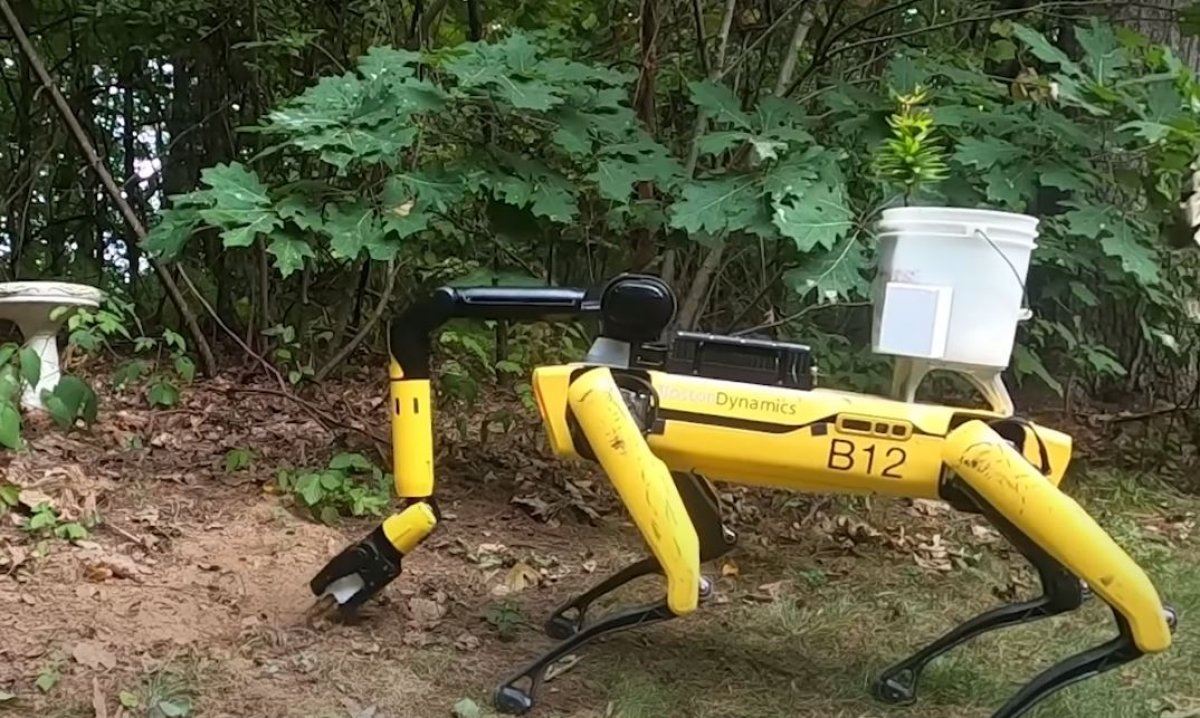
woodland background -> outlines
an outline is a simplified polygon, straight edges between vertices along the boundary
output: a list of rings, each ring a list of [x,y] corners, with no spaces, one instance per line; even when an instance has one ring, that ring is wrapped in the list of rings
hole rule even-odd
[[[387,316],[439,282],[591,284],[625,270],[659,272],[682,297],[677,327],[770,334],[813,344],[827,384],[879,390],[886,380],[887,361],[867,354],[875,218],[888,205],[937,202],[1025,211],[1043,219],[1027,293],[1035,317],[1022,327],[1011,378],[1075,411],[1081,398],[1107,420],[1170,425],[1166,454],[1190,457],[1196,440],[1198,261],[1192,241],[1169,231],[1200,146],[1199,13],[1171,2],[911,0],[644,0],[637,2],[382,1],[10,2],[77,122],[149,236],[143,241],[114,204],[26,55],[6,36],[0,109],[6,177],[0,199],[0,279],[59,278],[99,285],[114,297],[104,311],[73,320],[71,338],[80,355],[120,356],[110,381],[145,392],[151,404],[172,405],[192,375],[243,366],[291,385],[319,381],[362,362],[381,364]],[[452,326],[440,339],[447,397],[471,402],[496,379],[527,392],[521,378],[533,363],[583,351],[586,327]],[[9,377],[17,376],[19,357],[8,351]]]
[[[484,716],[494,682],[548,644],[540,625],[554,605],[646,553],[596,467],[549,457],[526,382],[533,365],[583,356],[593,326],[453,322],[436,341],[439,529],[356,624],[314,618],[307,581],[333,554],[373,529],[393,505],[383,403],[387,319],[439,283],[593,284],[628,269],[664,275],[682,299],[677,327],[767,335],[812,344],[825,386],[884,391],[890,362],[869,353],[875,219],[890,205],[944,203],[1031,212],[1042,220],[1010,379],[1020,411],[1076,439],[1066,489],[1131,553],[1182,617],[1175,649],[1062,691],[1034,712],[1043,717],[1200,716],[1199,609],[1200,251],[1177,219],[1200,149],[1200,7],[1174,0],[0,0],[0,280],[65,279],[103,287],[107,304],[69,318],[64,362],[70,374],[46,400],[50,418],[18,409],[19,387],[40,371],[14,329],[0,326],[0,607],[0,715],[58,718],[347,718]],[[929,667],[917,708],[885,708],[869,695],[879,670],[970,615],[1035,590],[1037,579],[987,522],[935,502],[784,494],[721,486],[721,510],[740,543],[713,571],[715,603],[686,620],[613,638],[569,660],[542,698],[547,718],[987,717],[1040,667],[1112,636],[1103,605],[967,645]],[[923,388],[929,398],[971,399],[948,377]]]

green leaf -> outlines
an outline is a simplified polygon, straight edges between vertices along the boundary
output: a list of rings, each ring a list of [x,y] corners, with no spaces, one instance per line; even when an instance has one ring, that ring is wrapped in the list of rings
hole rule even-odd
[[[557,94],[554,86],[538,80],[521,80],[505,76],[501,76],[496,83],[499,87],[499,95],[515,108],[542,111],[548,110],[562,103],[562,98]]]
[[[140,701],[137,695],[128,691],[120,691],[118,696],[120,704],[125,708],[130,709],[135,709],[140,705]]]
[[[555,183],[538,186],[533,195],[530,210],[534,215],[544,217],[553,221],[563,223],[568,222],[578,214],[578,206],[577,201],[571,192],[569,185]]]
[[[182,252],[191,237],[203,222],[203,218],[194,207],[165,209],[160,214],[160,220],[148,233],[141,245],[149,255],[169,260],[176,259]]]
[[[318,519],[323,523],[330,526],[337,525],[340,520],[340,515],[336,507],[327,505],[322,507],[318,514]]]
[[[1075,209],[1066,212],[1063,216],[1066,232],[1070,235],[1093,240],[1099,238],[1109,227],[1113,221],[1112,217],[1108,209],[1089,204],[1079,206]]]
[[[275,204],[275,212],[282,218],[290,221],[302,230],[319,230],[322,226],[321,209],[308,204],[302,197],[295,195],[289,195]]]
[[[56,524],[58,520],[56,512],[47,504],[43,503],[36,508],[25,526],[25,530],[32,532],[53,528]]]
[[[1150,143],[1158,143],[1168,138],[1173,130],[1172,126],[1156,122],[1139,120],[1125,123],[1115,128],[1119,131],[1132,131],[1138,136]]]
[[[306,474],[298,479],[295,484],[295,489],[307,506],[314,506],[321,501],[324,496],[324,491],[321,485],[319,474]]]
[[[191,712],[192,708],[189,701],[184,698],[160,699],[155,705],[165,718],[186,718]]]
[[[405,173],[397,172],[390,177],[385,184],[382,199],[386,211],[388,206],[401,204],[409,200],[417,200],[421,205],[443,211],[453,208],[461,202],[467,191],[462,172],[430,169]]]
[[[852,214],[846,203],[841,186],[831,186],[823,182],[815,182],[801,193],[788,195],[774,203],[773,223],[783,235],[792,239],[800,252],[809,252],[818,245],[831,250],[852,227]]]
[[[1100,305],[1100,300],[1087,285],[1081,282],[1071,281],[1069,285],[1071,292],[1084,304],[1089,307],[1094,307]]]
[[[1010,40],[1002,38],[991,42],[988,47],[986,57],[994,62],[1006,62],[1015,58],[1016,54],[1016,45]]]
[[[1010,209],[1023,210],[1035,191],[1035,167],[1031,164],[1024,161],[1005,167],[995,165],[984,174],[985,190],[988,199]]]
[[[598,161],[597,168],[589,177],[597,183],[601,197],[618,202],[629,202],[632,191],[632,185],[639,179],[638,165],[619,158],[603,158]]]
[[[323,489],[328,492],[333,492],[346,486],[347,482],[345,477],[341,473],[331,471],[320,474],[320,484]]]
[[[1097,373],[1115,376],[1124,376],[1128,372],[1118,360],[1111,350],[1106,347],[1097,345],[1081,345],[1080,349],[1083,351],[1084,357]]]
[[[147,397],[149,402],[152,407],[158,406],[169,407],[176,405],[179,399],[179,392],[177,388],[169,382],[164,380],[160,380],[149,387]]]
[[[1155,284],[1159,281],[1159,267],[1154,250],[1137,239],[1143,235],[1126,221],[1118,220],[1109,227],[1109,232],[1100,241],[1101,247],[1106,255],[1119,259],[1123,269],[1144,286]]]
[[[55,536],[61,539],[72,541],[82,540],[87,538],[89,534],[86,528],[76,522],[68,522],[55,527],[54,532]]]
[[[365,203],[360,202],[355,204],[334,206],[329,213],[329,217],[323,228],[323,232],[331,236],[330,247],[336,258],[356,258],[364,249],[372,259],[381,261],[393,258],[400,247],[398,243],[387,239],[383,225],[374,210]]]
[[[1057,65],[1070,75],[1077,76],[1082,74],[1081,69],[1062,51],[1050,43],[1045,36],[1038,32],[1021,24],[1013,22],[1012,27],[1013,34],[1022,42],[1029,47],[1030,51],[1040,60]]]
[[[697,147],[701,155],[718,154],[739,146],[754,136],[748,132],[738,131],[724,131],[722,132],[710,132],[700,137]]]
[[[419,53],[401,49],[396,49],[389,46],[376,46],[371,48],[358,60],[358,70],[367,80],[375,80],[392,83],[416,76],[421,57]]]
[[[37,385],[41,377],[41,372],[42,368],[40,355],[31,347],[26,346],[21,348],[18,353],[21,377],[28,386],[32,387]]]
[[[43,693],[48,693],[56,686],[60,679],[60,675],[57,670],[51,669],[44,669],[37,677],[35,684],[36,688]]]
[[[111,378],[113,386],[121,388],[132,382],[136,381],[148,370],[149,366],[145,360],[135,359],[127,362],[119,366],[113,373]]]
[[[744,129],[750,129],[751,125],[749,118],[742,112],[740,102],[730,89],[723,85],[706,80],[702,81],[693,81],[688,84],[693,104],[707,112],[712,119],[719,122],[728,122]]]
[[[11,507],[16,506],[19,500],[20,487],[14,484],[5,482],[0,484],[0,505]]]
[[[186,342],[182,336],[169,328],[163,328],[162,337],[164,344],[168,347],[172,347],[181,352],[186,350]]]
[[[266,251],[275,257],[275,265],[282,277],[287,278],[293,273],[303,268],[305,258],[314,259],[315,254],[309,244],[305,240],[292,237],[285,233],[275,233],[271,235],[271,239]]]
[[[1053,187],[1064,190],[1081,192],[1088,191],[1091,187],[1086,176],[1064,165],[1055,164],[1048,167],[1043,166],[1038,169],[1038,176],[1039,182],[1042,186]]]
[[[1014,347],[1013,355],[1014,369],[1018,375],[1034,375],[1059,395],[1063,395],[1063,387],[1060,382],[1054,379],[1044,365],[1040,358],[1022,343],[1017,343]]]
[[[1096,80],[1101,84],[1109,84],[1112,79],[1113,71],[1126,67],[1128,63],[1118,44],[1117,39],[1110,25],[1092,18],[1089,26],[1076,26],[1074,30],[1075,37],[1084,52],[1083,62],[1091,71]]]
[[[832,249],[819,255],[808,259],[800,266],[785,273],[783,279],[801,298],[816,289],[818,301],[831,302],[866,294],[867,285],[862,273],[866,268],[866,257],[862,246],[852,237],[848,236]]]
[[[182,355],[175,357],[174,368],[176,372],[185,382],[189,382],[193,381],[196,371],[195,363],[187,356]]]
[[[353,470],[370,472],[374,466],[371,461],[359,453],[340,453],[332,458],[329,464],[329,468],[335,470]]]
[[[20,414],[13,402],[6,400],[0,400],[0,444],[10,449],[18,449],[21,445],[21,419]]]
[[[550,120],[557,126],[551,137],[552,141],[570,155],[577,157],[589,155],[592,151],[592,141],[590,135],[590,125],[587,116],[572,107],[565,106],[557,109],[550,116]]]
[[[670,226],[686,231],[690,234],[704,233],[719,235],[744,228],[750,224],[756,214],[763,211],[762,191],[753,177],[725,177],[712,180],[695,181],[685,186],[680,199],[671,208]]]
[[[253,454],[248,449],[236,448],[227,452],[224,463],[225,473],[231,473],[245,469],[251,466],[253,459]]]
[[[210,167],[202,172],[201,181],[210,187],[210,193],[214,200],[214,207],[200,210],[200,214],[204,221],[221,229],[224,247],[244,247],[252,245],[257,234],[267,233],[281,225],[282,221],[274,211],[266,188],[254,173],[238,163]]]
[[[1004,140],[993,138],[982,140],[972,137],[967,137],[960,141],[957,149],[953,156],[955,160],[964,165],[977,167],[981,170],[987,170],[998,163],[1005,164],[1024,156],[1024,150]]]
[[[0,703],[8,702],[15,699],[16,695],[12,693],[6,691],[0,690]]]
[[[21,348],[18,344],[10,342],[0,346],[0,366],[6,365],[17,352]]]
[[[84,381],[74,375],[64,375],[52,391],[43,392],[43,397],[52,418],[62,429],[70,429],[74,424],[76,419],[89,401],[95,402],[95,393]]]
[[[898,93],[907,93],[913,90],[917,85],[925,82],[928,78],[928,73],[911,58],[903,54],[896,54],[889,63],[885,75],[887,86]]]
[[[483,714],[479,706],[472,700],[468,698],[463,698],[455,703],[452,709],[453,718],[482,718]]]

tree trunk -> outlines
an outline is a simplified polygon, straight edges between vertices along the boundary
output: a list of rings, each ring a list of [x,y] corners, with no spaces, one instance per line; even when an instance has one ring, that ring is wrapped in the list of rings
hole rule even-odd
[[[659,0],[642,0],[640,28],[641,54],[641,68],[633,102],[637,116],[650,136],[655,137],[657,130],[657,122],[655,101],[658,66],[657,43],[659,32]],[[657,249],[655,231],[647,226],[636,231],[631,270],[638,271],[645,268],[654,259]],[[638,197],[643,201],[652,201],[655,196],[654,183],[646,181],[637,183]]]
[[[136,170],[136,138],[140,126],[136,114],[134,87],[138,78],[140,61],[139,53],[131,52],[124,62],[119,82],[123,91],[122,138],[124,182],[125,191],[131,206],[140,220],[144,222],[144,206],[141,195],[141,186]],[[130,293],[135,302],[139,293],[140,266],[142,258],[141,250],[136,241],[126,242],[126,258],[128,265]]]

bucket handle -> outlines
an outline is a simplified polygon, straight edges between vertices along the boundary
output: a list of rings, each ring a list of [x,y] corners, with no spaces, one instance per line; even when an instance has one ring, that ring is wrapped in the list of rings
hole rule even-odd
[[[1005,254],[987,234],[981,227],[975,227],[974,234],[984,239],[996,252],[1001,257],[1012,272],[1014,276],[1021,288],[1022,295],[1021,304],[1021,308],[1018,314],[1018,321],[1024,321],[1030,319],[1033,314],[1028,302],[1028,295],[1026,286],[1019,272]]]

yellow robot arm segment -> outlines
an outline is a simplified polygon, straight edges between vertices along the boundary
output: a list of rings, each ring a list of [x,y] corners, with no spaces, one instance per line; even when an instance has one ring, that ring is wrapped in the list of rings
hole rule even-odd
[[[952,431],[947,437],[944,449],[944,461],[965,482],[1019,530],[1075,575],[1088,583],[1092,590],[1127,619],[1137,648],[1146,653],[1165,651],[1171,644],[1171,634],[1163,606],[1153,585],[1144,572],[1076,502],[1064,494],[1000,436],[981,421],[972,421]]]
[[[390,365],[391,428],[393,449],[393,469],[395,489],[400,498],[425,498],[432,495],[434,488],[434,473],[432,403],[430,379],[424,378],[405,378],[403,369],[394,358]]]
[[[585,372],[571,384],[568,396],[569,406],[592,452],[610,479],[666,575],[668,608],[676,615],[688,614],[697,608],[700,582],[699,539],[667,466],[652,453],[623,399],[610,371],[603,367]]]
[[[416,548],[436,527],[437,519],[434,511],[428,503],[419,502],[410,505],[402,511],[387,518],[382,525],[383,532],[389,543],[402,555],[406,555]]]

